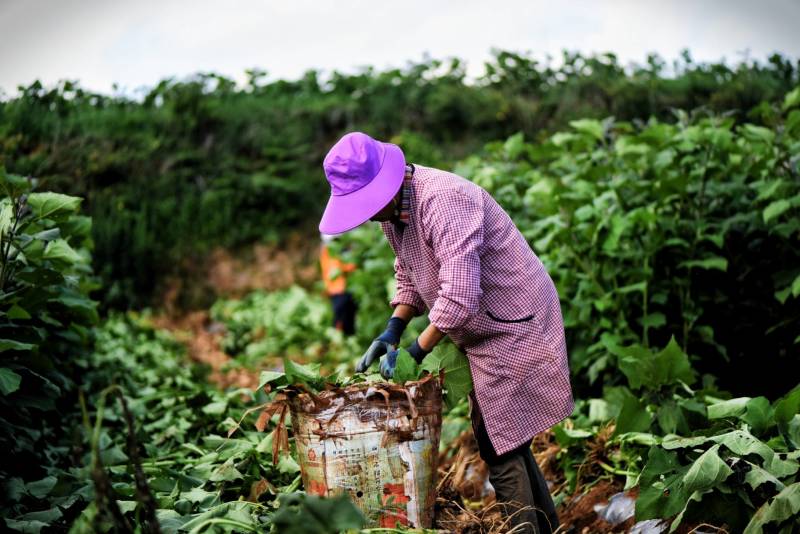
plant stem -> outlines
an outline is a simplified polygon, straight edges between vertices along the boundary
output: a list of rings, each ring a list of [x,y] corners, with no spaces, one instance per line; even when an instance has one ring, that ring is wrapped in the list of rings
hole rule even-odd
[[[597,461],[598,465],[604,470],[612,474],[623,476],[636,476],[638,473],[628,471],[613,467],[601,461]]]

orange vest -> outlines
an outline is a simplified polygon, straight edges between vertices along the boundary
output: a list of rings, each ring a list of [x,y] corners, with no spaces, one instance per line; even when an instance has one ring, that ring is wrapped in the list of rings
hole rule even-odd
[[[343,293],[346,289],[346,278],[345,274],[354,271],[356,267],[354,264],[342,262],[339,258],[332,256],[329,251],[327,246],[321,245],[320,262],[323,281],[328,295],[334,295]]]

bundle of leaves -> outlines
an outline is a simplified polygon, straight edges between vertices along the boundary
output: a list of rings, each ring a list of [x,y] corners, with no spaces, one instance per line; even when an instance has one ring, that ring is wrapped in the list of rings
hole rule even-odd
[[[451,343],[443,343],[432,351],[421,363],[417,364],[411,355],[404,349],[398,349],[396,367],[390,382],[400,385],[420,380],[426,375],[440,376],[444,387],[444,399],[447,406],[452,409],[462,402],[472,389],[472,381],[466,356]],[[364,373],[349,374],[345,368],[331,374],[323,374],[322,363],[300,364],[284,356],[283,363],[283,371],[261,371],[258,389],[273,392],[293,388],[297,391],[308,392],[314,394],[333,389],[337,391],[354,384],[365,383],[377,385],[387,382],[376,370],[371,369]]]
[[[377,382],[384,380],[377,372],[377,364],[366,374],[354,374],[353,369],[361,353],[377,333],[372,328],[379,328],[374,316],[362,312],[358,317],[359,330],[355,337],[345,337],[331,326],[331,305],[320,294],[294,286],[288,289],[274,292],[253,291],[241,299],[218,300],[211,308],[212,319],[222,322],[226,331],[222,343],[223,349],[236,358],[237,362],[252,368],[262,368],[281,360],[283,371],[265,371],[261,373],[260,388],[269,383],[272,389],[298,383],[316,392],[329,387],[342,387],[361,381]],[[442,342],[419,366],[404,349],[400,348],[393,382],[401,384],[405,382],[419,379],[425,372],[436,374],[445,369],[445,399],[449,406],[454,406],[459,399],[463,400],[472,387],[467,358],[452,343]],[[420,329],[422,319],[416,319],[404,334],[409,338],[414,337]],[[382,305],[387,313],[378,320],[384,324],[391,311],[386,297]]]

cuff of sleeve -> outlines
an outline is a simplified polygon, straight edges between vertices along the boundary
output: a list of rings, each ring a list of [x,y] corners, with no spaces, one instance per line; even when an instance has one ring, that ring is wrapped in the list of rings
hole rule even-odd
[[[412,357],[413,357],[417,364],[421,364],[426,355],[431,352],[423,349],[419,344],[417,338],[413,343],[407,350]]]
[[[426,308],[424,302],[419,295],[413,292],[406,291],[402,291],[397,293],[390,303],[391,307],[394,308],[398,305],[403,304],[408,305],[415,308],[417,316],[422,314]]]
[[[440,297],[436,301],[429,315],[429,321],[441,331],[447,334],[451,331],[464,326],[471,316],[467,309],[453,301]]]

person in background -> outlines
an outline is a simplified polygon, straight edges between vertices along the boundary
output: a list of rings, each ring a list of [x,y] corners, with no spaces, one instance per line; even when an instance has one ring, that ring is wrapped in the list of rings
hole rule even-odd
[[[428,312],[429,325],[407,350],[419,363],[445,335],[467,355],[475,388],[470,397],[471,419],[481,456],[489,466],[489,478],[515,532],[549,533],[557,529],[559,522],[547,484],[531,452],[532,437],[571,415],[573,402],[563,321],[557,291],[545,268],[505,211],[483,188],[455,174],[407,162],[399,146],[377,141],[362,132],[347,133],[330,149],[322,164],[332,192],[319,226],[322,233],[339,235],[369,220],[378,221],[395,254],[396,293],[390,304],[395,309],[385,331],[374,340],[359,362],[355,371],[362,372],[379,359],[383,377],[393,376],[402,332],[413,317]]]
[[[333,326],[348,336],[355,334],[355,316],[357,308],[355,300],[352,294],[346,290],[347,284],[347,274],[353,272],[357,266],[351,263],[346,263],[331,253],[329,246],[335,236],[321,233],[320,263],[322,277],[326,293],[331,301],[333,312]]]

